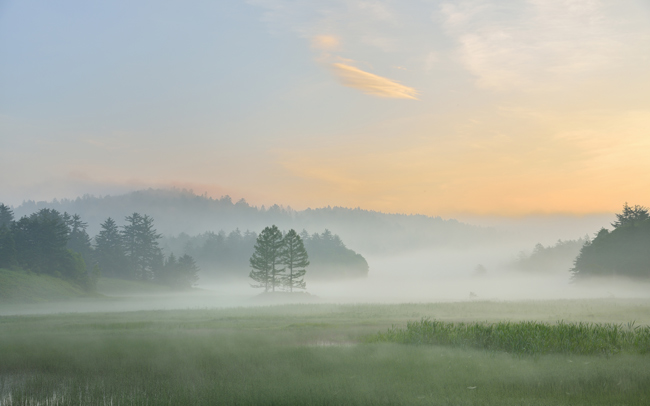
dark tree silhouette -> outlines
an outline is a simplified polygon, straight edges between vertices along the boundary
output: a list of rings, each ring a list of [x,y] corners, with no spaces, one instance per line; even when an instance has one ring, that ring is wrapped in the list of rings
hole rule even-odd
[[[10,230],[12,224],[14,220],[14,215],[12,210],[7,206],[3,204],[0,204],[0,228],[5,227]]]
[[[633,226],[646,220],[650,218],[650,214],[647,208],[642,206],[636,205],[634,207],[630,207],[627,202],[624,205],[622,213],[616,215],[617,219],[618,220],[611,224],[614,228],[618,228],[622,226],[631,225]]]
[[[103,276],[108,277],[115,277],[128,278],[128,269],[127,260],[121,234],[115,221],[109,217],[105,222],[101,224],[101,230],[95,238],[96,247],[95,250],[95,257],[100,270]]]
[[[650,217],[646,208],[639,206],[629,207],[626,202],[622,213],[617,215],[617,222],[612,224],[616,227],[611,232],[604,228],[600,230],[594,239],[583,246],[571,270],[574,280],[578,280],[593,276],[622,276],[637,279],[650,279]]]
[[[266,293],[271,289],[275,293],[275,288],[281,284],[280,276],[284,272],[284,268],[279,268],[280,264],[280,257],[283,245],[283,236],[279,229],[275,225],[265,228],[258,237],[254,248],[255,250],[249,261],[250,265],[252,269],[249,275],[257,284],[251,284],[252,287],[259,288],[264,288]]]
[[[132,278],[142,280],[152,280],[157,267],[162,266],[163,260],[158,241],[162,236],[156,232],[153,226],[153,219],[147,215],[142,216],[138,212],[126,217],[127,224],[123,228],[122,235]]]
[[[292,292],[294,288],[299,289],[306,289],[306,284],[303,278],[306,272],[306,268],[310,263],[308,259],[308,255],[303,243],[302,238],[292,228],[284,237],[282,251],[280,260],[285,267],[287,274],[283,276],[282,283],[285,288]]]

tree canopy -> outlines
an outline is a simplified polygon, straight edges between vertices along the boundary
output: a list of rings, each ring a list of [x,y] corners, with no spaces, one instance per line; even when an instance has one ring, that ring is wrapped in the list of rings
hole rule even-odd
[[[612,224],[615,228],[611,231],[604,228],[600,230],[594,239],[583,246],[577,258],[571,271],[575,280],[583,279],[592,276],[622,276],[637,279],[650,279],[650,219],[647,208],[640,206],[629,207],[626,203],[621,214],[617,214],[617,221]]]
[[[273,226],[264,228],[258,237],[255,245],[253,254],[250,259],[250,263],[251,271],[249,276],[257,283],[251,286],[258,288],[264,288],[266,292],[270,291],[275,292],[276,288],[281,286],[281,275],[284,270],[281,266],[281,257],[283,246],[283,237],[281,232],[274,224]]]
[[[280,260],[285,266],[286,273],[282,279],[282,285],[292,293],[294,289],[306,289],[306,284],[304,277],[306,271],[306,267],[310,265],[307,252],[305,248],[301,237],[292,228],[284,237],[282,251]]]

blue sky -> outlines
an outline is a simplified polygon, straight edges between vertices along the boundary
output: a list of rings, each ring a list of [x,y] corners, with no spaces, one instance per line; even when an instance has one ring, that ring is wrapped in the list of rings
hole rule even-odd
[[[136,2],[34,1],[3,1],[0,6],[0,200],[15,205],[26,199],[44,199],[113,193],[145,187],[188,187],[217,196],[227,194],[259,204],[279,203],[296,207],[339,205],[406,213],[445,214],[465,213],[515,215],[540,212],[586,213],[617,210],[624,201],[644,204],[650,199],[650,51],[650,4],[643,0],[608,2],[596,0],[460,1],[317,1],[255,0],[247,1],[140,1]]]

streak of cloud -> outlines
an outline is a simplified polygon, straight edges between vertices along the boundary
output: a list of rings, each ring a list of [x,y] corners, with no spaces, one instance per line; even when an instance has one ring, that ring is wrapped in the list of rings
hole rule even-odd
[[[344,86],[351,87],[360,90],[366,94],[380,97],[391,98],[400,98],[417,100],[418,91],[413,88],[401,84],[393,80],[364,71],[355,67],[340,63],[334,63],[331,66],[334,73],[339,79]]]

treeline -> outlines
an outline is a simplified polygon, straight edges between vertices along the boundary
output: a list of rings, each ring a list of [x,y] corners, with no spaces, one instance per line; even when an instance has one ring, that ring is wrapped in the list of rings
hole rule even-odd
[[[576,257],[585,243],[590,240],[587,235],[585,238],[581,238],[574,240],[560,240],[554,245],[545,246],[539,243],[537,243],[531,253],[520,252],[516,260],[512,263],[512,267],[517,270],[527,272],[541,273],[558,272],[565,272],[573,263]]]
[[[85,230],[86,226],[77,215],[71,216],[66,213],[62,214],[53,209],[44,209],[15,221],[12,210],[4,204],[0,204],[0,268],[28,270],[40,274],[46,274],[68,280],[80,286],[88,291],[94,290],[96,281],[99,275],[98,267],[92,266],[90,240]]]
[[[521,253],[518,259],[513,263],[513,267],[522,271],[547,272],[562,269],[571,273],[574,281],[584,280],[593,277],[625,277],[640,280],[650,280],[650,213],[647,208],[639,205],[629,206],[626,202],[621,213],[616,214],[617,220],[611,224],[613,231],[602,228],[591,241],[588,236],[576,240],[560,241],[553,246],[546,247],[540,244],[536,245],[532,253],[528,255]]]
[[[165,258],[159,245],[161,235],[155,231],[152,217],[135,213],[125,218],[126,224],[120,228],[113,219],[109,218],[101,225],[101,230],[94,240],[94,245],[86,230],[88,225],[77,215],[62,214],[55,210],[45,208],[15,221],[12,209],[0,203],[0,268],[21,269],[41,274],[46,274],[66,279],[77,284],[87,290],[94,290],[96,282],[100,274],[104,276],[155,282],[177,288],[189,287],[197,281],[199,270],[194,261],[188,254],[177,259],[172,253]]]
[[[15,208],[16,213],[28,214],[44,208],[48,208],[80,214],[90,225],[89,232],[92,236],[100,231],[98,225],[108,217],[122,219],[135,212],[148,214],[156,219],[157,229],[165,235],[178,235],[184,232],[192,236],[221,229],[228,230],[261,230],[269,224],[275,224],[281,230],[301,230],[320,231],[326,228],[339,235],[350,246],[365,253],[393,253],[449,247],[466,247],[478,244],[492,243],[506,236],[491,228],[474,226],[454,220],[433,216],[384,213],[360,208],[326,207],[301,210],[295,210],[290,207],[277,205],[266,206],[253,206],[243,199],[234,200],[227,196],[216,198],[196,194],[191,191],[175,189],[148,189],[112,196],[85,196],[74,199],[55,200],[48,202],[27,201]]]
[[[202,270],[202,279],[244,279],[248,277],[249,268],[249,259],[254,249],[258,237],[257,233],[248,230],[244,232],[237,229],[229,233],[222,231],[217,233],[207,232],[193,237],[183,233],[175,237],[162,238],[162,245],[166,251],[185,253],[193,257]],[[314,280],[360,278],[367,276],[369,269],[366,259],[361,255],[346,247],[339,236],[326,229],[321,233],[310,234],[304,229],[299,235],[309,255],[311,264],[307,279]]]
[[[585,243],[576,259],[571,271],[575,280],[579,280],[594,276],[622,276],[637,279],[650,279],[650,213],[646,207],[636,205],[632,207],[625,203],[622,213],[616,215],[617,219],[612,225],[614,230],[601,229],[593,240]]]
[[[176,288],[188,288],[197,282],[199,269],[192,257],[186,254],[178,258],[172,253],[165,257],[160,246],[161,236],[154,227],[152,217],[135,213],[125,218],[126,224],[120,228],[110,216],[101,226],[101,230],[95,239],[95,257],[103,276],[133,280],[150,281]]]

